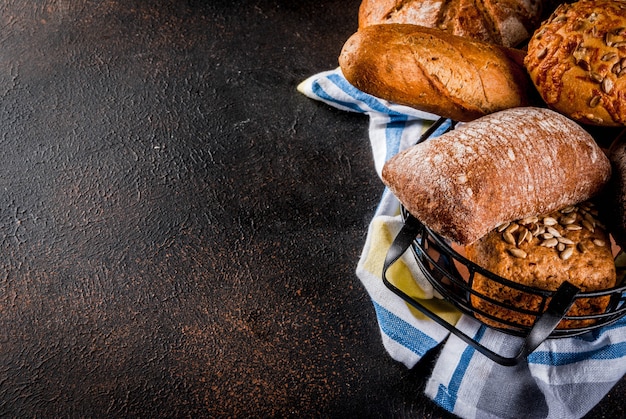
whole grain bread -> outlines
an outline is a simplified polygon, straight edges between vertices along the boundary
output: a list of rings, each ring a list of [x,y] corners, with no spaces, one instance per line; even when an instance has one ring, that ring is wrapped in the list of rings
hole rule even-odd
[[[492,45],[449,34],[439,30],[406,24],[384,24],[363,28],[349,38],[342,49],[339,59],[341,70],[348,81],[360,90],[380,98],[460,121],[468,121],[499,110],[533,104],[534,89],[523,65],[524,51]]]
[[[454,0],[450,1],[434,0],[363,0],[359,9],[359,28],[378,24],[401,23],[413,24],[442,30],[452,34],[499,45],[514,47],[527,40],[539,25],[542,12],[542,0]]]
[[[590,201],[565,207],[553,212],[512,222],[493,230],[475,242],[465,247],[465,252],[468,259],[504,279],[539,290],[556,291],[565,280],[586,292],[603,290],[615,286],[616,272],[609,235],[598,215],[598,209]],[[476,273],[470,286],[477,292],[470,297],[473,308],[485,314],[477,316],[484,322],[497,327],[511,327],[506,322],[524,326],[532,326],[543,309],[541,296],[537,293],[524,291]],[[609,302],[608,296],[578,298],[568,312],[568,316],[581,316],[604,313]],[[559,328],[585,327],[593,324],[594,320],[572,319],[560,321]],[[522,310],[528,310],[537,314],[528,314]]]
[[[383,181],[409,212],[437,233],[461,245],[469,244],[504,222],[544,213],[588,199],[600,191],[610,177],[611,169],[609,160],[591,136],[575,122],[556,112],[542,108],[527,107],[510,109],[489,115],[468,123],[439,137],[425,141],[399,153],[385,163],[382,173]]]
[[[573,3],[564,3],[557,8],[551,16],[533,35],[528,45],[528,53],[525,59],[525,65],[539,93],[549,106],[582,123],[603,126],[619,126],[626,125],[626,2],[613,0],[580,0]]]

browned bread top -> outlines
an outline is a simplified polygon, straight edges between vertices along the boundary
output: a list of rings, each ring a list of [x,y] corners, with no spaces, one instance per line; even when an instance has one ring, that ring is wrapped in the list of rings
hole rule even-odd
[[[499,110],[532,104],[530,95],[534,89],[523,65],[524,52],[456,36],[438,30],[407,24],[387,24],[366,27],[351,36],[345,44],[339,58],[340,67],[347,80],[360,90],[380,98],[460,121],[468,121]]]
[[[598,209],[588,201],[549,213],[506,224],[490,232],[465,248],[467,258],[480,266],[505,279],[540,290],[555,291],[566,280],[584,291],[595,291],[613,287],[616,282],[616,272],[609,236],[598,216]],[[472,286],[479,293],[509,306],[536,311],[540,309],[541,297],[523,292],[476,274]],[[472,296],[472,306],[502,319],[529,326],[534,323],[534,316],[520,313],[512,309],[498,307],[477,296]],[[573,315],[600,314],[606,309],[609,297],[599,298],[588,298],[577,300],[569,313]],[[568,327],[584,326],[593,322],[577,320],[564,322],[561,326]]]
[[[607,182],[611,173],[610,162],[591,136],[575,122],[551,110],[540,108],[514,108],[492,114],[467,123],[453,131],[416,145],[394,156],[383,167],[383,181],[412,215],[436,232],[461,245],[469,244],[504,222],[544,213],[585,200],[598,193]]]
[[[450,1],[436,0],[363,0],[359,10],[359,28],[377,24],[400,23],[414,24],[442,30],[456,35],[500,45],[513,47],[528,39],[532,33],[539,25],[542,9],[540,0],[454,0]]]
[[[538,29],[529,42],[525,65],[538,91],[549,106],[582,123],[604,126],[615,126],[626,125],[626,2],[617,0],[580,0],[572,4],[565,3],[559,6],[547,21]]]

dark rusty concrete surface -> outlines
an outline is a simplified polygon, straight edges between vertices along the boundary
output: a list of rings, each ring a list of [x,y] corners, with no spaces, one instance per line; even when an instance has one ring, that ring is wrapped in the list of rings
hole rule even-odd
[[[374,174],[364,117],[337,111],[297,94],[296,85],[312,73],[333,68],[342,44],[355,29],[358,1],[214,1],[66,0],[31,2],[8,0],[0,3],[0,360],[0,416],[15,417],[447,417],[421,394],[431,359],[410,371],[390,360],[382,348],[373,309],[354,272],[367,227],[382,189]],[[589,418],[623,416],[623,381]]]

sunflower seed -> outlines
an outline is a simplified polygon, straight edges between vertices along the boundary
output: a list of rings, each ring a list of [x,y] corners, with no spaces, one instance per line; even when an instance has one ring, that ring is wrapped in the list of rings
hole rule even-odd
[[[554,227],[548,226],[546,229],[546,231],[550,234],[551,234],[555,237],[560,237],[561,235]]]
[[[595,108],[600,102],[601,97],[597,95],[594,95],[590,100],[588,105],[592,108]]]
[[[566,245],[563,243],[558,243],[556,247],[556,248],[558,252],[562,252],[564,249],[565,251]]]
[[[540,246],[551,248],[556,246],[558,245],[558,241],[555,237],[547,239],[540,243]]]
[[[559,243],[561,243],[567,245],[574,245],[575,243],[575,242],[568,238],[564,237],[558,237],[557,239]]]
[[[574,248],[572,247],[568,247],[561,251],[561,253],[559,255],[562,260],[568,260],[573,254]]]
[[[512,233],[513,233],[518,230],[519,226],[517,223],[512,223],[504,230]]]
[[[599,73],[595,72],[591,71],[593,72],[590,72],[590,78],[595,81],[599,83],[602,83],[605,78]]]
[[[532,236],[528,229],[525,228],[519,233],[517,243],[518,247],[520,245],[526,240],[530,241],[532,238]]]
[[[593,243],[597,246],[602,247],[606,245],[606,242],[604,240],[598,239],[597,238],[593,240]]]
[[[558,222],[555,218],[551,217],[544,217],[543,220],[543,224],[546,226],[553,226],[558,224]]]
[[[614,74],[619,75],[622,69],[622,65],[619,61],[612,66],[611,71]]]
[[[601,61],[608,62],[606,61],[610,61],[617,57],[617,54],[614,52],[610,52],[605,54],[601,57]]]
[[[575,211],[577,208],[576,206],[570,205],[572,206],[568,206],[561,209],[560,212],[564,214],[568,214]]]
[[[575,224],[569,224],[565,226],[565,229],[569,231],[578,231],[582,229],[583,228],[579,225]]]
[[[512,233],[508,231],[505,230],[502,236],[504,241],[509,244],[515,245],[516,243],[515,239]]]
[[[522,220],[521,219],[521,224],[526,225],[530,224],[535,223],[538,221],[538,217],[536,216],[529,216],[531,217],[527,217]]]
[[[584,219],[590,223],[595,227],[596,223],[596,221],[592,214],[591,213],[587,213],[584,215]]]
[[[601,85],[602,91],[607,94],[609,94],[612,92],[614,85],[613,81],[607,77],[602,80]]]
[[[545,227],[541,226],[542,225],[537,225],[535,229],[532,230],[532,235],[536,237],[544,233],[545,231]]]
[[[510,225],[510,222],[506,222],[508,223],[504,223],[497,227],[497,232],[501,233],[502,232]]]
[[[521,249],[517,248],[509,248],[508,250],[511,255],[517,258],[524,259],[527,257],[527,253]]]
[[[595,228],[593,224],[586,220],[582,220],[582,223],[583,227],[584,227],[591,232],[594,232],[595,230]]]
[[[587,248],[585,244],[582,243],[584,242],[580,242],[577,244],[577,248],[580,253],[585,253],[583,252],[587,251]]]

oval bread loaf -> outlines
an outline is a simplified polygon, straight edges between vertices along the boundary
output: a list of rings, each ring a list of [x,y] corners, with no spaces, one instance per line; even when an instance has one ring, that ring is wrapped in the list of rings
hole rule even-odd
[[[414,146],[394,156],[384,165],[382,175],[384,182],[411,214],[437,233],[461,245],[472,243],[503,223],[551,211],[586,200],[598,193],[607,182],[611,173],[610,162],[591,135],[573,121],[549,109],[527,107],[501,111],[468,123],[452,131]]]
[[[404,24],[384,24],[366,27],[351,36],[345,44],[339,58],[341,70],[348,81],[362,91],[386,100],[460,121],[469,121],[484,115],[512,107],[527,106],[533,103],[529,95],[535,91],[523,65],[524,52],[517,50],[470,40],[434,29]]]

